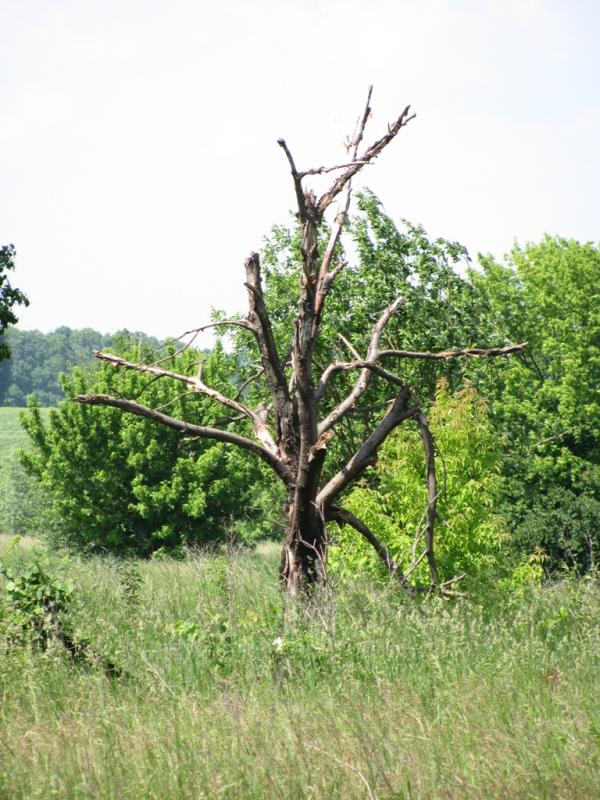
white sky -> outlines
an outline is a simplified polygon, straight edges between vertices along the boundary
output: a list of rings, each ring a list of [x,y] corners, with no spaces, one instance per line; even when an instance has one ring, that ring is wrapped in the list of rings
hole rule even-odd
[[[424,224],[430,234],[462,241],[474,256],[480,249],[501,256],[514,241],[537,240],[546,232],[584,240],[599,240],[600,145],[600,0],[229,0],[0,0],[0,244],[14,242],[18,252],[14,283],[28,293],[32,306],[20,312],[20,328],[91,327],[107,332],[126,327],[165,337],[209,321],[210,306],[244,310],[243,260],[275,222],[287,222],[295,200],[286,162],[275,140],[284,135],[300,168],[338,162],[345,155],[341,144],[361,111],[369,82],[375,85],[369,139],[375,139],[408,102],[419,115],[363,176],[391,214]]]

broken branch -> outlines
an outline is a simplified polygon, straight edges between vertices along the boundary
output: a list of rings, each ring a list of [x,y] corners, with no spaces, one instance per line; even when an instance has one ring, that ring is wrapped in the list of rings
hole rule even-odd
[[[148,373],[160,378],[165,377],[185,383],[191,391],[202,394],[250,419],[256,436],[273,454],[278,455],[278,449],[269,430],[265,424],[254,411],[236,400],[230,398],[204,384],[202,380],[202,361],[200,365],[197,377],[186,376],[172,371],[163,369],[155,366],[131,362],[111,354],[96,352],[96,357],[115,366],[122,367],[143,373]]]
[[[431,578],[434,585],[439,584],[439,577],[434,552],[434,533],[436,517],[436,509],[438,494],[435,461],[435,444],[424,413],[419,409],[415,414],[415,419],[418,424],[424,450],[426,466],[426,477],[428,500],[426,515],[425,540],[425,547]]]
[[[298,172],[292,155],[284,139],[282,138],[277,140],[278,145],[284,150],[290,166],[295,190],[300,220],[303,222],[307,219],[307,208],[302,183],[303,174]]]
[[[328,512],[327,518],[333,521],[337,521],[349,525],[361,534],[372,546],[390,573],[396,577],[404,587],[410,588],[402,571],[385,546],[373,533],[363,521],[359,519],[348,510],[338,506],[331,506]]]
[[[269,317],[264,300],[262,285],[260,259],[258,253],[253,253],[245,260],[246,284],[248,290],[249,312],[249,322],[254,332],[267,382],[276,413],[281,416],[285,416],[289,397],[287,383],[276,346]]]
[[[173,418],[158,411],[133,401],[102,394],[94,395],[80,395],[74,398],[76,402],[87,405],[105,406],[114,407],[126,412],[149,419],[171,428],[183,434],[213,440],[230,443],[255,454],[268,464],[285,484],[289,484],[293,477],[288,467],[273,453],[264,446],[233,432],[200,425]]]
[[[373,328],[366,358],[364,362],[364,368],[354,387],[347,397],[320,423],[318,430],[320,435],[331,427],[349,411],[366,390],[369,382],[373,366],[379,369],[378,365],[374,364],[380,337],[382,332],[392,316],[402,303],[402,298],[396,298],[384,311],[379,318]],[[316,390],[316,396],[317,400],[323,396],[328,381],[333,374],[343,368],[340,363],[329,366],[322,375]],[[354,364],[353,368],[357,365],[356,362],[349,362]]]
[[[352,481],[368,466],[372,464],[377,454],[378,449],[393,430],[404,421],[415,415],[416,407],[407,407],[407,402],[411,391],[405,386],[399,393],[386,414],[375,429],[342,469],[323,487],[317,496],[317,503],[326,506]]]
[[[335,181],[331,187],[319,200],[317,206],[320,212],[323,213],[352,177],[362,169],[364,165],[374,160],[400,131],[404,127],[417,115],[409,113],[411,106],[407,106],[393,124],[389,125],[387,133],[367,149],[357,162],[351,166]],[[356,148],[361,140],[370,111],[368,104],[359,127]]]

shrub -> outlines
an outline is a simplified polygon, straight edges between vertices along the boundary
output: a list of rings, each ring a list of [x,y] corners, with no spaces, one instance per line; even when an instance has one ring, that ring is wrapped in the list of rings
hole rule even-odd
[[[467,585],[491,581],[509,572],[509,560],[504,548],[508,536],[503,519],[496,514],[496,504],[501,488],[499,441],[489,421],[486,404],[470,385],[455,394],[450,394],[447,382],[440,380],[429,416],[430,424],[438,452],[438,481],[440,489],[436,530],[436,556],[442,580],[465,572]],[[384,543],[402,569],[406,571],[423,549],[424,513],[427,503],[424,462],[421,442],[416,428],[399,428],[389,439],[380,452],[379,462],[365,481],[346,498],[344,505],[366,522]],[[372,548],[348,528],[333,533],[335,545],[331,552],[331,566],[334,572],[352,575],[358,568],[382,577],[389,575]],[[427,580],[425,563],[416,569],[416,576]]]
[[[178,432],[112,408],[96,408],[74,403],[72,397],[89,392],[136,397],[148,405],[196,423],[212,425],[223,411],[210,400],[181,391],[181,385],[169,379],[156,380],[138,372],[118,370],[104,363],[96,369],[76,368],[61,382],[67,399],[50,412],[46,423],[34,398],[21,419],[31,441],[31,450],[21,455],[26,470],[38,479],[49,496],[55,516],[61,520],[60,527],[51,533],[52,542],[82,551],[147,556],[155,552],[178,554],[186,546],[201,546],[222,541],[239,527],[241,536],[247,541],[257,530],[241,523],[257,517],[253,507],[253,486],[261,472],[261,467],[239,450],[213,442],[182,437]],[[190,349],[162,362],[165,367],[186,374],[198,369],[198,360],[206,356]],[[148,363],[155,360],[158,354],[147,346],[123,339],[118,350],[124,356]],[[219,346],[205,361],[205,373],[217,387],[228,357]]]

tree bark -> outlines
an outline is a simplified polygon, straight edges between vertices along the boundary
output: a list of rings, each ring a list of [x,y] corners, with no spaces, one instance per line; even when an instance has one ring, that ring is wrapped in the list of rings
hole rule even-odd
[[[286,533],[282,550],[280,568],[280,580],[290,594],[296,596],[304,594],[321,581],[325,573],[325,562],[327,545],[324,519],[314,499],[305,493],[293,490],[286,505],[287,517]]]
[[[407,579],[423,557],[428,559],[432,588],[446,589],[455,579],[440,583],[433,551],[437,493],[434,442],[421,409],[405,380],[379,363],[384,360],[420,359],[440,361],[460,357],[506,356],[527,346],[522,344],[491,349],[461,348],[432,353],[379,348],[380,336],[402,301],[393,299],[374,324],[364,359],[343,336],[354,360],[332,362],[323,371],[315,388],[314,355],[328,295],[338,274],[347,266],[345,260],[336,262],[336,248],[349,214],[352,177],[375,159],[413,117],[407,106],[379,140],[358,154],[370,112],[371,91],[348,147],[348,161],[338,166],[299,171],[284,139],[277,140],[289,162],[302,232],[300,282],[292,342],[277,342],[263,292],[260,257],[252,252],[245,262],[248,314],[246,319],[221,320],[188,332],[195,334],[211,326],[235,326],[252,333],[260,358],[260,370],[244,381],[233,397],[204,383],[201,364],[196,378],[161,368],[162,359],[151,365],[136,364],[108,354],[96,354],[98,358],[119,367],[182,383],[191,392],[203,395],[239,416],[218,424],[225,427],[239,419],[251,424],[253,439],[224,427],[201,426],[174,418],[132,400],[105,395],[82,395],[74,399],[81,403],[114,407],[169,427],[186,435],[228,443],[252,453],[268,464],[286,487],[286,530],[280,566],[280,579],[292,596],[304,594],[321,581],[325,573],[327,542],[325,519],[334,519],[349,525],[373,545],[383,562],[405,588],[412,589]],[[428,502],[425,551],[403,575],[382,542],[361,520],[337,505],[337,499],[376,459],[378,450],[392,431],[410,417],[419,423],[427,469]],[[339,423],[357,408],[371,381],[379,379],[394,389],[383,417],[345,465],[339,465],[324,486],[322,476],[329,438],[340,430]],[[358,370],[353,388],[335,407],[324,410],[320,406],[336,373]],[[302,185],[306,176],[342,171],[319,199]],[[336,199],[339,205],[323,255],[319,254],[319,236],[325,212]],[[262,376],[265,382],[263,402],[255,409],[243,402],[244,388]],[[279,349],[291,355],[291,369],[286,356],[282,359]]]

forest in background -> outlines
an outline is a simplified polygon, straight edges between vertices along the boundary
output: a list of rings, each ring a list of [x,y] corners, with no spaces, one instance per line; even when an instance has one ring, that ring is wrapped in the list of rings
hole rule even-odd
[[[59,374],[68,372],[72,367],[94,362],[93,351],[112,347],[117,337],[125,335],[148,342],[156,347],[158,340],[141,333],[118,332],[114,334],[104,334],[89,328],[77,329],[62,326],[47,334],[36,330],[22,330],[11,326],[0,338],[0,343],[8,346],[12,358],[0,360],[0,406],[25,407],[27,396],[33,394],[42,406],[54,406],[65,396],[59,385]]]

